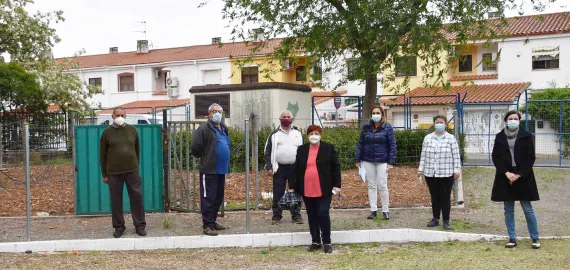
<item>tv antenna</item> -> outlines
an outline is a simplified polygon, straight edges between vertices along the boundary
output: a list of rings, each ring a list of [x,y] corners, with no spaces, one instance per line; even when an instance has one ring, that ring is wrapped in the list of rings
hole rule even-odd
[[[147,32],[146,21],[135,21],[135,23],[142,24],[143,24],[144,30],[142,31],[132,31],[134,32],[143,33],[144,35],[144,39],[147,40]]]

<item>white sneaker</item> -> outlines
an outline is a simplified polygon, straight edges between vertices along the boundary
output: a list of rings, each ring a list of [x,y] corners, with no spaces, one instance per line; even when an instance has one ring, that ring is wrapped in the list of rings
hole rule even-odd
[[[538,239],[534,240],[533,239],[532,248],[535,249],[540,249],[541,245]]]

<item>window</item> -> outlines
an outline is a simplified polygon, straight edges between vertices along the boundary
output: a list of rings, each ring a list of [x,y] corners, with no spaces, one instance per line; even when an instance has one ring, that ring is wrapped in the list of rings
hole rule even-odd
[[[532,53],[532,70],[541,69],[555,69],[559,68],[559,46],[547,46],[543,47],[533,48]]]
[[[537,129],[543,129],[544,127],[544,122],[543,120],[539,120],[538,122],[537,120]]]
[[[459,62],[459,72],[471,72],[472,70],[472,55],[464,55],[460,57]]]
[[[350,80],[354,80],[356,75],[356,71],[358,67],[358,59],[348,59],[347,62],[347,75]]]
[[[207,95],[194,95],[195,103],[195,114],[197,119],[203,119],[208,117],[208,110],[210,106],[214,103],[220,104],[222,106],[224,113],[224,117],[229,118],[230,116],[230,94],[211,94]]]
[[[404,56],[402,57],[396,57],[395,62],[395,66],[396,76],[416,76],[417,74],[417,60],[415,56]]]
[[[322,64],[321,59],[316,59],[314,63],[312,65],[311,74],[311,78],[313,82],[321,82],[322,80]]]
[[[98,77],[100,78],[89,78],[89,85],[98,86],[102,86],[102,78]]]
[[[118,75],[118,81],[119,85],[118,90],[120,92],[129,92],[134,91],[134,74],[132,73],[123,73]]]
[[[245,67],[241,69],[241,74],[242,74],[241,78],[242,84],[254,83],[258,83],[258,67],[256,66],[252,67]]]
[[[296,69],[296,81],[302,81],[300,82],[306,81],[306,75],[305,66],[298,66]]]
[[[482,55],[483,64],[482,62],[483,67],[483,71],[496,71],[497,69],[497,63],[492,58],[492,53],[486,53]]]
[[[141,125],[139,124],[147,124],[149,123],[145,120],[138,120],[137,123],[137,124]]]
[[[206,85],[217,85],[221,84],[221,79],[220,70],[204,70],[203,73],[203,84]]]

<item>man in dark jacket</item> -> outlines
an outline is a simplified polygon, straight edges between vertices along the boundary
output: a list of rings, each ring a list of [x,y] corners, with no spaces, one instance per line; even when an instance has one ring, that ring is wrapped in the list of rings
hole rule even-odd
[[[219,230],[227,229],[216,222],[218,212],[223,202],[224,195],[225,177],[229,172],[230,158],[230,141],[227,127],[221,122],[223,110],[221,106],[214,103],[208,108],[209,116],[207,121],[203,124],[194,132],[191,147],[191,152],[196,158],[200,158],[199,166],[200,174],[200,206],[203,218],[203,230],[204,234],[212,236],[217,236]]]
[[[135,127],[125,123],[126,112],[123,108],[118,107],[113,110],[113,117],[114,121],[113,125],[105,129],[100,139],[100,163],[102,171],[103,180],[109,187],[111,200],[112,218],[112,223],[115,230],[113,236],[117,238],[121,237],[125,230],[125,224],[122,207],[123,197],[123,187],[126,184],[130,200],[132,219],[138,235],[143,236],[147,234],[145,230],[146,225],[142,191],[142,185],[139,173],[140,153],[140,147],[138,134]]]

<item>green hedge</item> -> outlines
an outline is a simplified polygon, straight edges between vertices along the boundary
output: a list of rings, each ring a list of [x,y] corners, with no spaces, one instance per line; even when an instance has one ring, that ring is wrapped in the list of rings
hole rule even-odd
[[[323,128],[322,140],[330,143],[334,145],[341,163],[342,169],[354,168],[354,156],[361,129],[353,127],[340,127],[336,128]],[[422,130],[396,130],[395,133],[397,144],[397,165],[417,165],[420,159],[422,145],[424,137],[427,135],[428,131]],[[230,170],[233,172],[243,172],[245,169],[245,135],[243,131],[235,128],[229,128],[231,147],[231,159]],[[263,170],[265,166],[264,156],[263,158],[265,144],[268,137],[272,130],[270,127],[263,127],[259,132],[258,143],[259,169]],[[464,135],[460,137],[461,154],[464,158],[465,140]],[[186,146],[184,142],[187,136],[184,133],[182,151],[185,157]],[[182,132],[177,132],[176,137],[178,142],[180,136]],[[253,169],[253,161],[252,159],[249,167]],[[305,142],[308,142],[306,135],[304,135]],[[178,143],[176,148],[181,147]],[[185,159],[182,163],[185,164]]]

